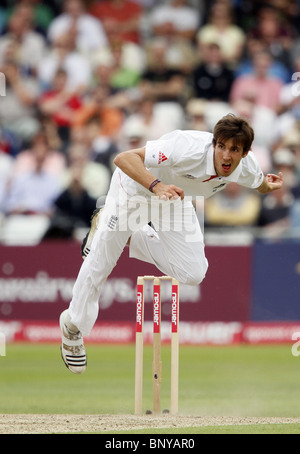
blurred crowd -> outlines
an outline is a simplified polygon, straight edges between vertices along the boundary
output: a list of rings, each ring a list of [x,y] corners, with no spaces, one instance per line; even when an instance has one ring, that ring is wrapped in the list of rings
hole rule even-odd
[[[238,226],[243,227],[276,228],[282,231],[300,227],[300,0],[214,0],[97,0],[93,1],[71,0],[5,0],[0,5],[0,228],[12,229],[14,218],[21,231],[28,220],[45,218],[43,238],[72,238],[76,229],[87,228],[98,198],[106,195],[114,168],[113,159],[120,151],[140,146],[174,129],[195,129],[210,131],[223,115],[232,112],[249,119],[255,131],[253,149],[265,173],[283,171],[285,183],[282,189],[263,197],[254,192],[233,184],[204,203],[204,226],[214,228]]]

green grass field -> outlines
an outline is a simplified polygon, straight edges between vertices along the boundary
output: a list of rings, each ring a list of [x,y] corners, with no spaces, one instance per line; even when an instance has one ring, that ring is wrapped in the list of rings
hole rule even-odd
[[[1,414],[54,414],[121,415],[133,414],[134,402],[134,363],[135,349],[134,345],[121,346],[87,345],[88,361],[88,368],[85,374],[78,376],[71,374],[62,363],[58,346],[54,344],[43,345],[19,344],[8,344],[6,350],[6,357],[0,357]],[[280,417],[287,418],[300,417],[300,359],[292,356],[290,344],[278,346],[180,347],[179,409],[181,415],[249,417]],[[184,429],[182,433],[224,433],[300,433],[300,424],[248,426],[196,427]],[[152,348],[145,345],[144,358],[144,408],[152,408],[152,385],[151,378]],[[163,408],[169,408],[170,352],[169,346],[163,346],[163,381],[161,391]]]

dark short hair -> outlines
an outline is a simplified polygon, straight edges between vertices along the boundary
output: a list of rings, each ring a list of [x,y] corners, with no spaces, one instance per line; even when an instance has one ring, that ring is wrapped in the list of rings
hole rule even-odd
[[[213,144],[216,145],[217,141],[223,142],[230,139],[234,139],[237,145],[242,145],[243,149],[243,154],[246,154],[250,149],[254,139],[254,132],[252,127],[249,122],[241,117],[236,116],[233,114],[228,114],[219,120],[215,126],[213,133]]]

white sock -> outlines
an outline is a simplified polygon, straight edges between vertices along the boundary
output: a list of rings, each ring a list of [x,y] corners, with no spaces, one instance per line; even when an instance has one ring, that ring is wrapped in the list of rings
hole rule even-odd
[[[70,316],[68,310],[67,312],[65,322],[66,325],[69,331],[74,334],[78,333],[79,329],[73,324],[72,324]]]

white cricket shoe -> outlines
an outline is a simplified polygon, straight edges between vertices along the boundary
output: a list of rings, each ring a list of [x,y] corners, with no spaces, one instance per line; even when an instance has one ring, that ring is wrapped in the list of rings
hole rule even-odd
[[[72,372],[76,374],[82,374],[86,370],[87,364],[87,358],[85,349],[83,341],[83,337],[80,331],[74,333],[68,329],[67,324],[68,310],[66,310],[61,313],[59,322],[62,334],[62,338],[61,351],[62,358],[67,368]]]

